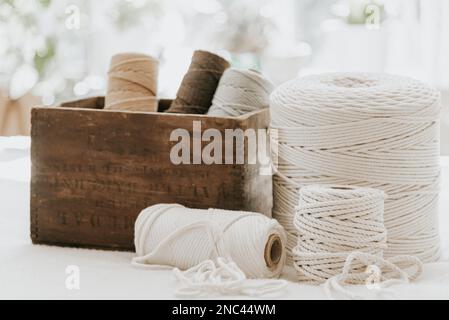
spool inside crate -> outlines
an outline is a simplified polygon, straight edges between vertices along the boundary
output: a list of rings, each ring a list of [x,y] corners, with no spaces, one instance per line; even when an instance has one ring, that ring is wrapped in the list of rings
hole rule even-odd
[[[79,108],[84,109],[82,108],[89,109],[103,109],[104,107],[105,101],[105,97],[101,96],[97,97],[94,97],[76,101],[76,107]],[[173,99],[160,99],[158,103],[158,112],[163,112],[169,108],[171,104],[172,100]],[[72,108],[74,107],[74,103],[75,102],[71,101],[69,102],[62,103],[61,102],[60,107],[65,108]]]

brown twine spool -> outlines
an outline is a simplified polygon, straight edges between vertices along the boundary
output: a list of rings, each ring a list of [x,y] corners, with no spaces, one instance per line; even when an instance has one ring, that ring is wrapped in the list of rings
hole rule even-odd
[[[275,234],[271,234],[269,238],[264,251],[264,259],[267,266],[271,271],[275,270],[280,262],[281,262],[282,254],[283,254],[284,246],[281,239],[279,235]]]
[[[105,102],[105,109],[156,112],[158,107],[157,93],[158,61],[154,58],[143,54],[135,53],[122,53],[113,56],[110,63],[108,86]]]
[[[193,55],[191,63],[187,72],[184,77],[178,90],[176,98],[172,103],[170,107],[166,112],[172,113],[195,114],[206,114],[211,105],[213,97],[217,88],[220,79],[223,73],[230,65],[228,61],[217,55],[206,51],[196,50]]]

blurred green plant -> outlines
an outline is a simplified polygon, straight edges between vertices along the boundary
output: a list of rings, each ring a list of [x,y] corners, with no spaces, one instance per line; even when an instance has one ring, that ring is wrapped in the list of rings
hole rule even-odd
[[[0,68],[1,78],[3,86],[10,86],[17,71],[26,72],[25,76],[35,80],[28,85],[22,94],[26,94],[37,82],[45,78],[47,68],[52,60],[55,56],[57,48],[56,41],[53,37],[44,35],[39,32],[40,27],[39,16],[51,6],[52,0],[25,1],[21,0],[0,0],[0,36],[2,37],[3,49],[0,49],[0,57],[4,62]],[[36,72],[37,77],[33,76]]]
[[[379,0],[348,0],[349,8],[349,14],[346,21],[350,24],[360,24],[373,23],[375,22],[380,23],[384,20],[385,16],[385,8],[383,2]]]
[[[42,78],[48,65],[49,65],[56,55],[56,39],[52,38],[47,38],[45,41],[45,46],[44,50],[41,50],[35,53],[33,61],[34,61],[34,65],[38,73],[40,78]]]

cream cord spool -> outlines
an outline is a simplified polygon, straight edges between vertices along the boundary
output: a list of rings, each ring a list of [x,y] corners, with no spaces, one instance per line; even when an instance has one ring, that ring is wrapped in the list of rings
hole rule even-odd
[[[384,193],[376,189],[347,186],[334,186],[312,185],[301,188],[299,204],[296,213],[294,223],[298,233],[298,244],[293,250],[294,266],[298,273],[298,280],[314,283],[325,283],[325,287],[328,297],[333,298],[336,293],[346,298],[357,299],[365,298],[365,295],[355,294],[342,286],[346,284],[364,284],[376,286],[381,289],[395,283],[406,283],[417,278],[422,270],[422,263],[416,258],[412,256],[399,256],[389,259],[383,259],[383,252],[386,247],[387,232],[383,223],[384,203]],[[386,294],[385,290],[375,290],[376,295]],[[410,276],[404,269],[414,269]]]
[[[120,110],[136,111],[157,112],[158,107],[157,92],[158,62],[155,58],[145,55],[137,53],[123,53],[112,56],[109,74],[107,93],[105,99],[105,109]]]
[[[150,268],[175,268],[174,273],[183,286],[176,293],[183,296],[196,296],[210,293],[263,295],[277,292],[287,284],[282,280],[255,280],[247,278],[274,278],[279,276],[284,266],[286,255],[285,244],[286,236],[282,227],[274,220],[257,213],[214,209],[205,210],[197,209],[190,209],[174,204],[158,204],[145,209],[139,215],[135,224],[135,245],[137,256],[132,261],[133,265]]]
[[[242,70],[231,68],[225,71],[221,77],[210,108],[207,114],[212,116],[227,117],[236,117],[254,111],[269,107],[269,96],[273,89],[273,84],[261,74],[254,70]]]
[[[438,260],[439,254],[439,241],[437,221],[437,212],[440,168],[439,163],[439,131],[440,97],[437,91],[416,80],[386,74],[338,73],[309,76],[292,80],[279,87],[270,95],[271,128],[277,130],[278,140],[278,158],[274,160],[278,170],[274,180],[274,204],[273,215],[285,227],[289,237],[287,248],[291,252],[297,241],[297,233],[293,224],[293,215],[301,187],[312,184],[329,184],[352,185],[382,189],[386,194],[384,221],[388,233],[386,257],[409,254],[414,255],[425,262]]]
[[[223,73],[230,65],[228,61],[217,55],[207,51],[197,50],[193,54],[190,66],[183,78],[175,98],[168,109],[164,112],[172,113],[191,114],[206,114],[211,106],[212,100],[220,79]]]

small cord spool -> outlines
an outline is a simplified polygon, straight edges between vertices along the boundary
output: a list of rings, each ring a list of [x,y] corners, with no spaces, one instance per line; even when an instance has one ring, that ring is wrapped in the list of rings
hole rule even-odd
[[[348,186],[335,186],[312,185],[301,188],[299,204],[293,221],[298,233],[298,244],[293,250],[294,267],[298,272],[298,280],[314,283],[323,283],[328,279],[341,273],[348,255],[354,251],[366,253],[382,258],[384,249],[386,249],[387,232],[383,222],[384,202],[384,194],[381,190]],[[359,264],[355,269],[363,267]]]
[[[150,56],[138,53],[123,53],[112,56],[109,72],[108,87],[105,102],[105,109],[118,110],[156,112],[158,108],[157,89],[158,66],[159,62],[154,58]]]
[[[269,106],[269,96],[274,88],[273,84],[259,72],[255,70],[242,70],[231,68],[226,70],[221,78],[214,96],[211,107],[208,112],[208,115],[222,117],[236,117],[247,113],[266,108]]]
[[[210,52],[198,50],[193,54],[191,63],[188,70],[183,79],[179,88],[175,99],[172,103],[169,109],[164,112],[170,113],[199,114],[206,114],[211,105],[212,101],[220,79],[223,73],[230,65],[228,61],[221,57]]]
[[[205,261],[223,257],[234,262],[248,278],[272,278],[277,277],[281,274],[286,258],[286,235],[283,229],[277,221],[258,213],[215,209],[204,210],[200,209],[191,209],[175,204],[158,204],[145,209],[139,214],[135,224],[135,245],[137,257],[133,259],[133,263],[139,265],[168,266],[184,270],[194,267]]]

